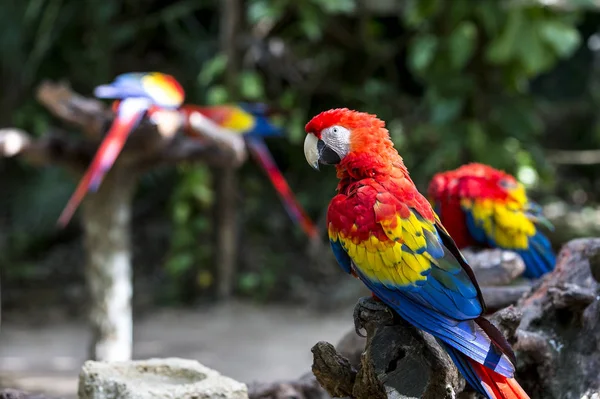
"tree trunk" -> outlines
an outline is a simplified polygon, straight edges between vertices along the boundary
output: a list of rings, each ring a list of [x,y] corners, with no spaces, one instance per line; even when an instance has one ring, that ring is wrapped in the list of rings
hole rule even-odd
[[[217,275],[217,296],[221,299],[227,299],[232,295],[235,284],[235,280],[237,257],[237,231],[236,192],[237,178],[235,169],[231,168],[220,168],[213,172],[215,180],[215,188],[217,201],[215,205],[216,219],[215,217],[216,229],[217,251],[215,255]]]
[[[212,171],[215,181],[216,243],[215,266],[218,274],[217,295],[220,299],[228,299],[232,294],[235,282],[235,275],[237,259],[237,226],[236,197],[237,181],[235,169],[228,167]],[[225,73],[225,85],[231,99],[237,99],[237,79],[239,58],[236,43],[237,34],[240,27],[242,12],[240,0],[221,0],[221,49],[227,58],[227,67]]]
[[[123,361],[130,360],[132,355],[132,311],[131,307],[132,287],[131,244],[130,240],[131,204],[137,181],[137,173],[115,166],[105,178],[97,193],[89,194],[82,205],[83,210],[82,219],[88,256],[85,273],[86,279],[90,294],[90,318],[92,333],[92,339],[89,355],[90,359],[102,361]]]

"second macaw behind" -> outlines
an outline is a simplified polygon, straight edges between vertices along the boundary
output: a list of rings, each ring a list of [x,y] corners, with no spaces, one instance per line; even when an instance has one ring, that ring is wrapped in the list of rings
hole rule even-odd
[[[307,162],[317,170],[320,164],[335,164],[339,181],[336,195],[330,203],[327,214],[330,243],[336,259],[343,270],[361,280],[372,292],[374,296],[396,312],[404,320],[436,337],[448,353],[468,383],[477,391],[490,399],[524,399],[529,397],[514,378],[515,358],[513,351],[501,332],[482,316],[485,306],[479,287],[471,269],[425,197],[419,193],[393,144],[383,121],[370,114],[344,109],[332,109],[316,116],[304,127],[307,133],[304,150]]]
[[[252,155],[264,170],[279,195],[290,218],[302,228],[309,238],[314,239],[318,237],[318,230],[297,199],[274,160],[264,140],[265,137],[282,136],[283,131],[268,120],[270,109],[266,104],[259,104],[241,103],[237,105],[198,106],[186,104],[180,107],[180,112],[184,114],[184,119],[189,122],[191,113],[198,112],[222,127],[243,135],[246,143]],[[188,127],[188,132],[193,131]]]
[[[95,90],[95,96],[99,98],[114,99],[122,99],[115,108],[115,117],[111,126],[99,147],[92,161],[60,216],[57,224],[63,227],[68,223],[88,191],[97,191],[105,175],[112,166],[123,148],[128,137],[138,124],[148,109],[153,105],[157,105],[166,109],[174,109],[180,106],[184,99],[184,92],[182,87],[172,76],[157,72],[148,73],[127,73],[117,76],[111,84],[98,86]]]
[[[522,257],[526,268],[523,275],[528,278],[537,278],[554,269],[556,260],[554,252],[549,241],[536,224],[550,224],[542,215],[540,206],[529,200],[523,185],[512,176],[504,172],[480,163],[471,163],[454,170],[441,173],[434,176],[429,186],[428,192],[430,199],[440,218],[459,247],[480,246],[513,250]]]

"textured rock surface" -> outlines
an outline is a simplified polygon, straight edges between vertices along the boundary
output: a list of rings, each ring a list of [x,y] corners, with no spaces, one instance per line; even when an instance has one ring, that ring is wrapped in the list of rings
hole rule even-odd
[[[366,347],[363,340],[351,340],[347,335],[338,345],[337,351],[330,343],[319,342],[312,348],[313,356],[313,372],[321,385],[334,397],[351,397],[357,399],[390,399],[411,398],[440,399],[453,398],[464,389],[464,382],[448,356],[432,337],[416,329],[397,317],[383,305],[368,298],[361,298],[355,309],[355,322],[357,326],[365,329],[367,333]],[[358,352],[362,352],[361,348],[366,348],[360,356],[360,364],[355,364]]]
[[[561,250],[558,257],[556,269],[542,278],[527,295],[520,299],[516,305],[496,313],[492,318],[501,328],[517,352],[517,377],[532,399],[570,399],[591,398],[600,394],[600,251],[600,238],[585,238],[570,241]]]
[[[14,389],[0,389],[0,399],[56,399],[50,397],[43,394],[36,394],[23,391]]]
[[[174,358],[154,359],[137,361],[108,363],[89,361],[85,363],[80,374],[79,385],[79,399],[231,399],[248,399],[246,384],[238,382],[202,365],[197,361]]]
[[[510,251],[498,249],[488,249],[474,250],[470,248],[466,248],[460,251],[471,266],[475,274],[480,286],[499,286],[509,284],[523,273],[525,269],[524,262],[517,253]]]

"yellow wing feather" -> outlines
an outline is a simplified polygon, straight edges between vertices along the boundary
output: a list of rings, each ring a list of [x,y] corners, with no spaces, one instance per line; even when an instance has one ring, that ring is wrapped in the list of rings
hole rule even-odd
[[[483,229],[487,237],[492,238],[497,245],[505,248],[524,249],[528,247],[529,238],[536,234],[536,228],[534,224],[528,217],[524,210],[524,204],[526,203],[519,200],[513,199],[505,202],[488,199],[463,199],[461,202],[462,207],[471,213],[476,224]]]
[[[425,282],[431,266],[435,261],[425,250],[427,244],[424,230],[435,232],[435,226],[431,223],[418,219],[412,211],[407,219],[396,215],[391,218],[379,222],[385,233],[387,240],[379,240],[374,231],[370,234],[368,240],[362,241],[356,239],[356,230],[352,231],[347,235],[337,231],[330,226],[329,235],[332,240],[338,240],[351,258],[356,266],[368,279],[377,280],[386,285],[398,285],[403,286],[416,285],[420,282]],[[404,245],[406,250],[402,250]]]

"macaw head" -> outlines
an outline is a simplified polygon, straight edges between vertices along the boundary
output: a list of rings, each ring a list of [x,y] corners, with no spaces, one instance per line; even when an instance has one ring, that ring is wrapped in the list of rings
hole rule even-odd
[[[527,197],[524,186],[511,175],[505,172],[484,164],[478,163],[471,163],[462,166],[454,171],[449,172],[450,180],[455,179],[463,180],[464,188],[463,195],[502,200],[513,201],[520,205],[524,205],[527,201]]]
[[[99,98],[116,99],[139,98],[147,99],[151,105],[152,104],[171,109],[177,108],[183,103],[185,96],[184,90],[180,84],[173,76],[157,72],[150,72],[146,73],[127,73],[117,76],[113,82],[109,84],[96,87],[94,91],[94,95]]]
[[[481,163],[472,163],[464,165],[453,171],[440,174],[440,177],[446,177],[446,184],[459,184],[459,195],[466,197],[487,199],[506,202],[510,206],[525,212],[530,220],[541,224],[552,230],[554,226],[542,215],[542,208],[537,204],[528,198],[524,185],[511,175],[503,171]]]
[[[375,162],[379,160],[384,161],[383,156],[392,150],[397,157],[384,122],[373,115],[344,108],[339,108],[323,112],[312,118],[305,126],[306,136],[304,144],[304,151],[307,162],[315,169],[319,170],[319,164],[334,165],[339,164],[351,154],[357,155],[363,154],[370,158],[369,160]],[[378,158],[378,154],[383,155]]]

